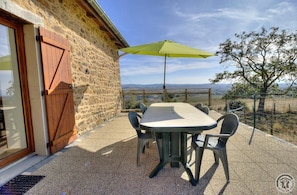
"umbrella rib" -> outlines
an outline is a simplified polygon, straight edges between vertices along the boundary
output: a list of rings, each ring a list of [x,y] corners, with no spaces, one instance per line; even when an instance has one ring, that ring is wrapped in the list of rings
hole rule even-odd
[[[121,54],[120,54],[118,58],[119,58],[128,54],[130,54],[126,52]]]

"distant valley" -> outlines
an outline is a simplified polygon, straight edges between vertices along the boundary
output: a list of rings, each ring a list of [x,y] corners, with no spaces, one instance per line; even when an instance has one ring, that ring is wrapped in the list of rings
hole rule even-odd
[[[166,84],[166,88],[169,89],[182,89],[201,88],[210,88],[213,94],[221,95],[226,93],[227,91],[231,89],[232,85],[233,84]],[[122,89],[127,90],[132,89],[136,89],[134,90],[140,89],[161,90],[163,89],[163,84],[149,84],[145,85],[137,84],[124,84],[123,86],[122,84]],[[278,84],[280,89],[286,89],[289,85],[290,84],[280,83]]]

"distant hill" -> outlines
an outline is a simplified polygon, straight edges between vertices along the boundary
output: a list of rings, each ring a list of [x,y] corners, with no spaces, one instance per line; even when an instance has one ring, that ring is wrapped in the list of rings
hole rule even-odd
[[[231,89],[232,85],[233,84],[166,84],[166,88],[169,89],[182,89],[201,88],[211,88],[212,94],[220,95],[224,94],[229,90]],[[163,88],[163,84],[149,84],[145,85],[137,84],[124,84],[123,86],[122,84],[122,89],[127,90],[132,89],[137,90],[137,89],[141,90],[145,89],[156,90],[162,90]],[[284,83],[280,83],[278,84],[280,89],[285,89],[290,85],[285,83]]]
[[[230,84],[167,84],[166,87],[168,89],[181,89],[200,88],[211,88],[213,94],[221,94],[231,89],[232,85]],[[126,90],[133,89],[163,89],[163,84],[149,84],[145,85],[137,84],[124,84],[123,86],[122,84],[122,89]]]

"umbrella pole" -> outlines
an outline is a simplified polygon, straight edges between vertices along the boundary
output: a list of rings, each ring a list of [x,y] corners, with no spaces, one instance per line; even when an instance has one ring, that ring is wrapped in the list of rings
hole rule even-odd
[[[163,84],[163,89],[167,88],[165,87],[165,83],[166,71],[166,56],[165,54],[164,65],[164,75],[163,79],[164,77]]]
[[[163,87],[163,91],[164,101],[167,102],[166,89],[165,83],[166,73],[166,57],[167,57],[165,53],[164,64],[164,74]]]

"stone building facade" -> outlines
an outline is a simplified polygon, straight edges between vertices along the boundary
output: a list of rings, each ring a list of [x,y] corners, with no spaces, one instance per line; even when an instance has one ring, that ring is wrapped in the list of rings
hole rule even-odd
[[[121,110],[120,103],[121,99],[120,94],[121,89],[119,65],[117,47],[110,39],[106,33],[98,28],[98,24],[91,18],[86,15],[86,11],[81,8],[75,0],[41,0],[35,1],[13,0],[14,2],[44,19],[44,26],[53,31],[65,37],[70,41],[71,49],[72,69],[74,89],[74,98],[76,114],[76,124],[79,132],[87,131],[92,129],[111,117],[115,116]]]
[[[23,21],[25,41],[26,59],[27,72],[32,119],[35,150],[36,154],[48,155],[46,144],[46,126],[43,97],[39,95],[42,90],[42,85],[40,73],[40,58],[38,51],[38,43],[34,42],[34,37],[27,36],[31,33],[36,34],[38,28],[41,27],[56,34],[61,37],[68,40],[70,45],[70,52],[73,94],[74,102],[75,122],[78,135],[91,130],[112,117],[116,116],[121,110],[121,88],[119,58],[118,49],[129,46],[128,44],[95,0],[3,0],[0,4],[1,15],[7,14],[4,20],[14,19],[16,21]],[[28,43],[30,39],[33,43]]]

